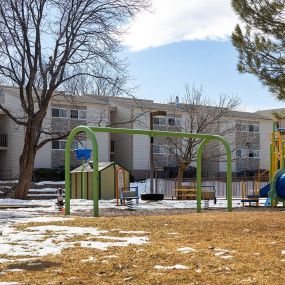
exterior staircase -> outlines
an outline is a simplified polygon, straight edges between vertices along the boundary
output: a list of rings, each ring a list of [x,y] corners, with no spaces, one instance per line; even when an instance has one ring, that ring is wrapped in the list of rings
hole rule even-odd
[[[32,186],[28,193],[28,199],[31,200],[41,200],[52,199],[56,199],[57,195],[57,189],[60,188],[64,188],[64,185],[62,184],[47,184],[49,183],[42,185],[38,185],[36,184]]]

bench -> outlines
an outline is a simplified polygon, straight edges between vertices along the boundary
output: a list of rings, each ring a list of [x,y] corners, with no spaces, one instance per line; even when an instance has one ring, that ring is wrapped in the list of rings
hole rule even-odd
[[[259,196],[257,195],[248,195],[247,198],[241,199],[241,201],[244,207],[244,203],[249,203],[249,206],[251,206],[251,203],[255,203],[257,207],[258,205],[259,207]]]
[[[138,204],[139,200],[138,189],[138,187],[130,187],[129,189],[133,188],[136,190],[132,191],[133,190],[122,191],[121,194],[120,201],[121,199],[121,204],[124,204],[125,200],[131,200],[135,199],[136,200],[136,204]]]
[[[183,188],[179,189],[175,189],[175,193],[176,199],[180,200],[184,200],[186,199],[191,200],[195,200],[196,198],[196,189],[188,189]],[[173,197],[172,195],[172,199],[173,201]]]
[[[186,188],[187,186],[184,188],[179,188],[174,190],[175,195],[172,195],[172,199],[173,201],[173,197],[176,196],[176,199],[181,200],[187,200],[185,199],[192,200],[196,200],[196,195],[197,189],[195,188]],[[202,186],[202,188],[210,188],[214,190],[212,190],[202,189],[201,198],[203,200],[214,200],[215,205],[217,201],[215,193],[215,187],[213,186]]]

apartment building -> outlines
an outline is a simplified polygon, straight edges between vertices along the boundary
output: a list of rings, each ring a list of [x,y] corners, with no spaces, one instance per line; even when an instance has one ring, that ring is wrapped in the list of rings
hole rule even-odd
[[[272,125],[272,119],[266,116],[260,114],[247,112],[232,112],[221,122],[219,122],[215,128],[227,128],[233,130],[225,135],[231,146],[233,159],[232,166],[233,173],[237,174],[248,171],[255,171],[269,168],[269,135]],[[185,125],[190,115],[180,107],[176,107],[175,104],[161,104],[155,103],[151,100],[132,100],[120,98],[113,98],[110,103],[116,111],[111,117],[111,123],[115,123],[119,127],[127,127],[137,129],[150,129],[150,113],[156,113],[156,111],[164,111],[165,114],[153,117],[153,129],[167,131],[186,131]],[[136,179],[144,178],[149,176],[150,162],[150,140],[148,136],[131,135],[111,135],[113,150],[111,154],[111,159],[131,170]],[[154,167],[160,170],[169,167],[177,166],[177,161],[174,156],[168,141],[164,138],[156,138],[154,140],[153,154],[154,160]],[[222,154],[214,159],[209,159],[206,155],[202,162],[203,172],[207,175],[213,177],[217,176],[226,172],[226,159]],[[215,133],[214,129],[209,129],[208,133]],[[127,126],[118,122],[128,122]],[[192,166],[196,167],[196,161],[193,161]]]
[[[139,129],[151,129],[169,131],[185,131],[185,126],[189,117],[183,106],[178,108],[175,104],[166,104],[156,103],[151,100],[111,97],[97,96],[93,95],[80,97],[57,95],[50,103],[43,127],[53,132],[73,129],[76,125],[99,126],[109,125],[116,127]],[[234,173],[240,173],[246,171],[254,171],[269,168],[269,134],[272,128],[272,118],[265,113],[233,112],[207,131],[215,134],[215,130],[232,127],[233,131],[225,135],[231,146],[233,159],[232,168]],[[150,140],[149,136],[97,133],[97,137],[99,148],[99,161],[116,161],[131,172],[136,179],[149,177],[150,161]],[[16,177],[19,172],[18,161],[23,145],[24,129],[16,125],[0,110],[0,178],[11,177]],[[35,168],[60,168],[64,166],[64,154],[65,140],[59,140],[48,143],[38,151],[35,163]],[[173,150],[166,138],[155,137],[153,143],[153,149],[154,167],[159,170],[164,170],[168,167],[177,167],[177,160]],[[21,113],[19,96],[16,88],[7,86],[0,89],[0,102],[7,108],[18,114]],[[225,156],[221,156],[211,159],[205,156],[202,163],[203,172],[210,176],[216,176],[226,171]],[[90,148],[92,143],[83,135],[79,141],[75,141],[73,147],[77,148],[80,143]],[[73,166],[77,166],[78,162],[73,155],[72,160]],[[197,162],[193,161],[192,166],[196,166]],[[150,114],[155,114],[152,119]],[[214,152],[212,147],[209,152]]]
[[[95,98],[91,96],[85,96],[79,97],[58,95],[53,98],[47,111],[47,114],[43,124],[43,128],[53,133],[66,131],[73,129],[76,125],[104,126],[108,125],[110,121],[110,107],[107,100],[103,98]],[[16,178],[19,173],[19,158],[22,151],[24,140],[24,128],[15,124],[4,112],[0,111],[0,178]],[[66,140],[59,140],[48,143],[37,152],[34,168],[62,168],[64,165],[64,150]],[[14,114],[21,115],[21,105],[17,88],[4,86],[0,90],[0,101],[3,106],[8,109]],[[96,133],[99,149],[99,162],[110,161],[110,135],[106,133]],[[91,147],[91,142],[85,137],[81,137],[80,142],[87,147]],[[76,167],[79,163],[73,154],[71,164]],[[77,148],[79,141],[75,141],[73,147]]]

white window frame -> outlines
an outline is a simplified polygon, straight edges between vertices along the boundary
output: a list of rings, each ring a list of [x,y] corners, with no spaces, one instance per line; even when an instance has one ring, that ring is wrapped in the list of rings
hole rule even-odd
[[[176,127],[174,126],[178,127],[181,126],[181,118],[173,117],[169,117],[168,116],[167,121],[168,126],[173,126]],[[174,124],[169,124],[169,120],[173,120],[172,119],[174,120]]]
[[[70,112],[70,119],[79,120],[86,120],[87,114],[86,110],[75,109],[71,109]],[[76,111],[77,113],[77,117],[71,117],[71,115],[73,111]]]
[[[153,118],[153,124],[159,126],[165,126],[167,125],[167,121],[165,116],[160,117],[158,116],[157,116]],[[154,122],[157,120],[158,120],[158,123]],[[162,122],[163,121],[165,122]]]
[[[259,124],[249,124],[248,127],[248,131],[251,133],[259,133],[260,132],[260,128]],[[253,128],[253,131],[250,130],[250,126],[254,127]],[[254,130],[255,127],[259,128],[257,129],[259,130]]]
[[[247,132],[248,130],[248,125],[245,123],[236,123],[236,131],[239,132]],[[238,129],[238,124],[240,127],[240,129]]]
[[[256,149],[250,149],[249,152],[248,156],[249,158],[258,159],[260,158],[260,150]],[[250,156],[251,154],[252,152],[252,156]]]
[[[65,147],[67,140],[54,140],[53,142],[52,140],[52,144],[54,142],[59,142],[59,148],[53,148],[53,147],[52,145],[52,150],[60,151],[64,151],[65,149]],[[71,149],[75,149],[79,148],[79,142],[76,140],[75,140],[72,142]],[[82,144],[83,142],[83,144],[87,142],[83,141]]]
[[[52,150],[60,151],[65,150],[66,140],[56,140],[52,141]],[[58,142],[58,144],[59,148],[55,148],[53,147],[53,143],[56,143],[54,142]]]
[[[236,149],[236,158],[240,159],[244,158],[248,158],[249,154],[249,150],[247,149]],[[238,152],[240,152],[240,155],[238,155]]]
[[[63,108],[60,108],[52,107],[51,114],[52,118],[67,118],[67,109]],[[53,116],[53,110],[58,110],[59,112],[59,116]],[[65,113],[64,117],[61,111],[63,111],[63,113]]]
[[[167,151],[166,147],[162,145],[154,145],[153,148],[153,154],[160,155],[166,155],[168,154]],[[156,151],[157,149],[158,147],[158,152]]]

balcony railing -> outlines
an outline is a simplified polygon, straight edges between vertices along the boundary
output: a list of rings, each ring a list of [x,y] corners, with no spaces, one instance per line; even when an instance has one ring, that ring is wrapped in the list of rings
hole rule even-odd
[[[7,134],[0,134],[0,147],[8,147],[8,141]]]

